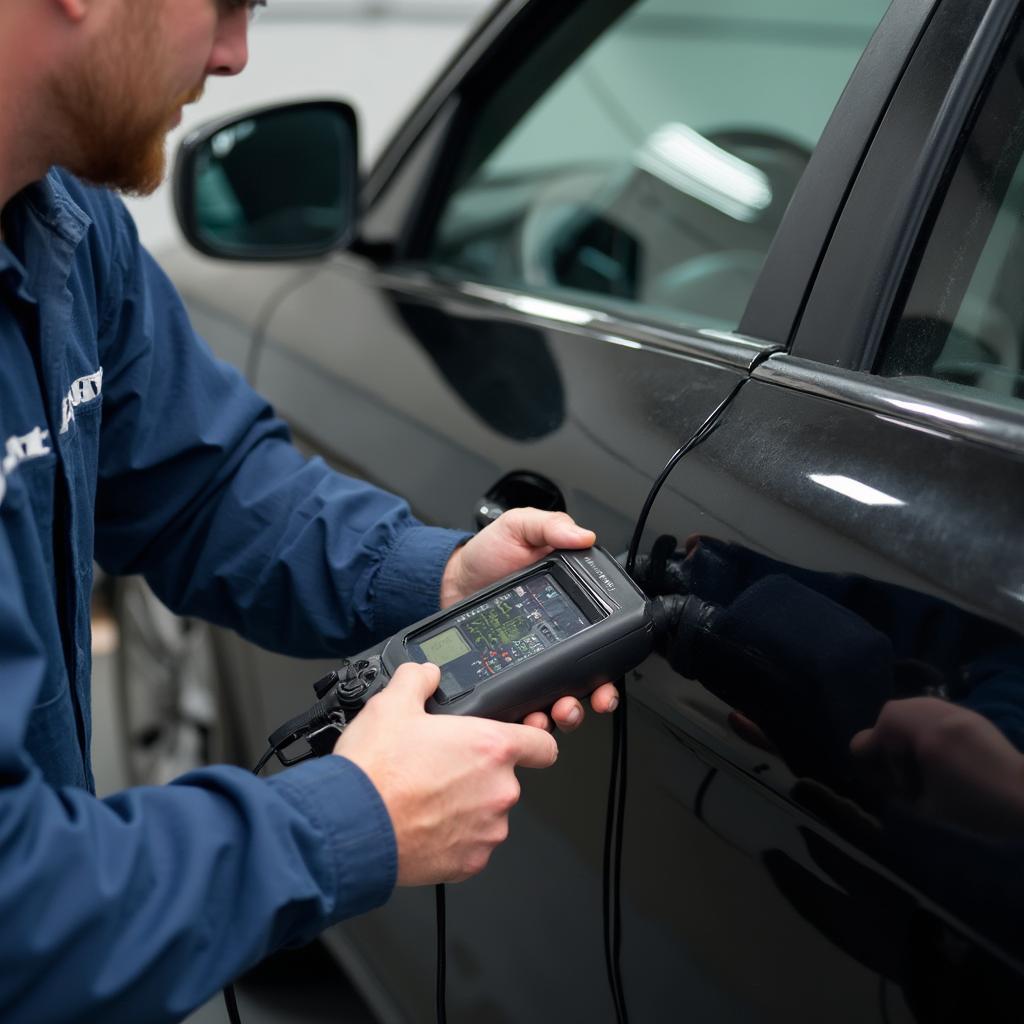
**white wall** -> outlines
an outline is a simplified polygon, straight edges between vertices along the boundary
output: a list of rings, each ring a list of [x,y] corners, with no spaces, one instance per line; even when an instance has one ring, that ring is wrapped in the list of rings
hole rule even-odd
[[[339,97],[352,103],[359,112],[364,166],[374,158],[401,119],[435,77],[478,18],[490,7],[489,0],[271,0],[255,21],[250,34],[250,66],[235,79],[210,79],[203,101],[185,110],[183,124],[169,138],[169,151],[172,155],[182,135],[194,126],[219,115],[286,98],[317,96]],[[153,197],[128,201],[145,243],[154,251],[178,236],[166,184]]]

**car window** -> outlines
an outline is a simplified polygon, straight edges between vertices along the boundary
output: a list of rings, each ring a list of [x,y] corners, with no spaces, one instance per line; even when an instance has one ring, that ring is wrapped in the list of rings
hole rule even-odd
[[[1019,28],[964,139],[959,156],[915,254],[897,313],[886,332],[876,369],[885,376],[930,378],[957,387],[981,391],[1000,402],[1019,407],[1024,395],[1024,192],[1024,46]]]
[[[622,0],[608,4],[583,4],[544,39],[476,110],[428,250],[434,268],[478,281],[650,313],[700,326],[731,329],[738,323],[780,219],[846,81],[888,5],[884,0],[773,0]]]

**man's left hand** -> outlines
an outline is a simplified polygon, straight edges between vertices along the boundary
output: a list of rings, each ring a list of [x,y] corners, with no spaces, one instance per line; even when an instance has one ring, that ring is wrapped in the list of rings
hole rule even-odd
[[[518,508],[506,512],[453,553],[446,567],[441,584],[441,607],[445,608],[475,593],[486,586],[539,560],[556,548],[577,549],[590,547],[597,541],[594,532],[580,527],[566,513],[546,512],[530,508]],[[583,705],[574,697],[563,697],[551,709],[551,717],[562,731],[572,731],[582,723],[584,716]],[[619,697],[614,684],[606,683],[596,689],[589,700],[597,713],[611,712],[617,706]],[[551,726],[544,712],[535,712],[524,719],[525,724],[547,729]]]

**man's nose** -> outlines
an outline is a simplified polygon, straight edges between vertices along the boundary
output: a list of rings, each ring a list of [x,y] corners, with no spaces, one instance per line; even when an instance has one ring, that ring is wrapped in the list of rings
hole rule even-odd
[[[243,6],[224,13],[219,20],[216,35],[207,68],[208,75],[231,76],[239,74],[245,67],[248,61],[248,45],[247,41],[248,19],[247,9]]]

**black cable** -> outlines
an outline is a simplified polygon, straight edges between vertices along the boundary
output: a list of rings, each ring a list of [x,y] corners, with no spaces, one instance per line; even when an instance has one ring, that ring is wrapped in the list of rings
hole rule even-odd
[[[621,968],[622,915],[621,898],[621,875],[628,774],[627,696],[625,682],[623,678],[619,683],[620,701],[613,718],[612,761],[609,780],[608,812],[606,820],[604,859],[604,915],[606,964],[617,1024],[629,1024]],[[673,454],[650,488],[632,535],[625,567],[627,574],[633,576],[643,534],[650,512],[663,485],[680,460],[710,435],[722,414],[749,378],[743,377],[705,419],[688,441]]]
[[[437,1024],[446,1024],[446,891],[444,883],[435,886],[436,919],[437,933],[436,998],[436,1016]]]
[[[257,763],[252,773],[258,776],[267,763],[276,751],[271,746],[263,755]]]
[[[617,682],[621,689],[612,729],[618,736],[618,741],[612,743],[612,772],[616,777],[614,812],[609,820],[608,829],[611,837],[607,844],[610,851],[609,867],[611,872],[609,881],[611,914],[607,927],[614,984],[611,992],[615,1007],[615,1018],[619,1024],[629,1024],[629,1013],[626,1007],[626,990],[623,984],[621,955],[623,940],[623,840],[626,834],[626,788],[629,772],[629,709],[625,676]]]
[[[224,999],[230,1024],[241,1024],[241,1020],[236,999],[236,996],[233,984],[229,983],[223,990]]]
[[[233,983],[228,983],[223,990],[223,996],[228,1017],[230,1024],[241,1024],[241,1019],[238,1007],[236,995]],[[259,760],[253,770],[253,774],[258,776],[275,752],[275,748],[270,746]]]
[[[714,428],[721,415],[749,378],[742,378],[708,416],[690,439],[674,453],[668,461],[649,491],[632,536],[625,567],[627,574],[633,574],[643,532],[652,507],[661,488],[672,471],[681,459],[695,447],[704,441]]]
[[[623,732],[620,711],[625,702],[624,678],[617,681],[620,692],[620,704],[613,716],[612,746],[604,843],[603,872],[603,901],[604,945],[607,974],[617,1021],[623,1022],[625,1009],[618,968],[617,947],[615,939],[618,911],[620,906],[619,893],[616,881],[615,861],[616,839],[618,834],[617,821],[621,775],[620,771],[621,761],[620,756]]]

